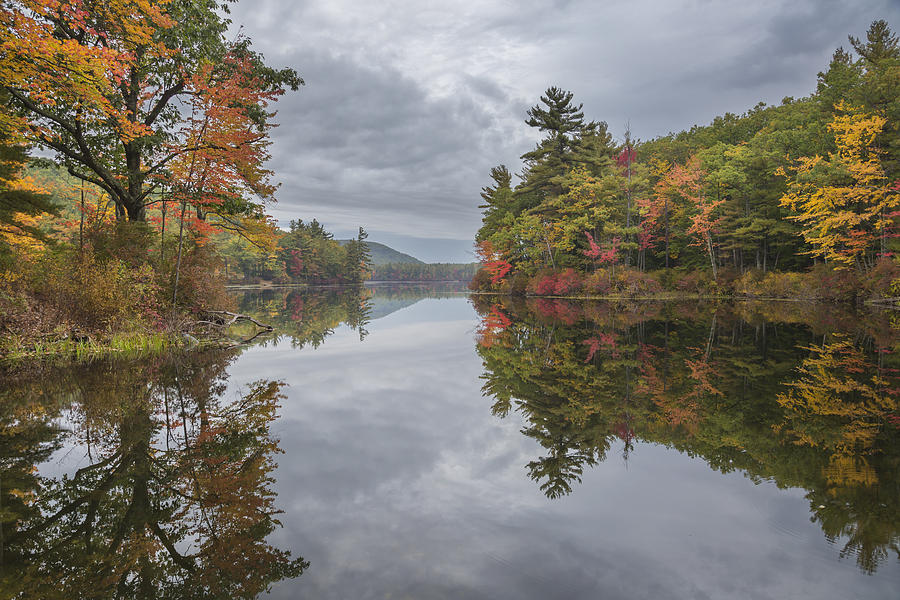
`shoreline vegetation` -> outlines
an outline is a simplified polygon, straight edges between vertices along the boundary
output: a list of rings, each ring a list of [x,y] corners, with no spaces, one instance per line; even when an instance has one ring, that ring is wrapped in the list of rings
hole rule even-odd
[[[571,92],[552,86],[527,113],[526,124],[545,136],[534,149],[522,155],[521,169],[515,174],[503,164],[490,169],[491,183],[482,189],[483,222],[475,240],[482,266],[470,285],[471,289],[515,296],[622,298],[698,297],[796,299],[818,302],[894,304],[900,290],[900,43],[886,21],[874,21],[862,39],[849,36],[849,51],[838,47],[809,97],[783,99],[779,106],[760,103],[741,115],[727,113],[707,125],[645,141],[634,139],[628,126],[621,141],[615,141],[605,122],[588,120]]]
[[[557,271],[545,269],[532,276],[520,276],[513,280],[502,280],[495,286],[475,280],[469,284],[470,293],[542,298],[625,301],[646,300],[658,301],[699,299],[733,301],[788,301],[833,304],[878,305],[889,309],[899,303],[897,279],[900,275],[894,264],[882,264],[883,273],[869,273],[868,279],[858,278],[852,273],[822,269],[817,269],[807,273],[783,273],[750,271],[743,277],[729,281],[698,278],[692,273],[683,279],[674,282],[662,272],[645,273],[623,270],[610,282],[608,272],[599,270],[589,274],[580,273],[572,269]]]
[[[317,221],[294,220],[286,232],[267,213],[278,185],[267,165],[275,104],[280,96],[305,84],[293,68],[271,68],[245,35],[229,35],[227,11],[216,3],[129,3],[87,8],[76,2],[45,3],[26,1],[0,7],[0,107],[0,361],[46,357],[69,357],[82,361],[96,356],[162,353],[171,350],[234,344],[225,332],[235,300],[225,291],[227,281],[260,278],[312,283],[361,283],[371,269],[364,232],[339,244]]]

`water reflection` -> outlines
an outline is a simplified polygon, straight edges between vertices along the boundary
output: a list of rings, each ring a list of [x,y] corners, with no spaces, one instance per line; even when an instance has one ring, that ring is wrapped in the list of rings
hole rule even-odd
[[[0,382],[0,597],[254,597],[270,585],[276,598],[443,597],[539,598],[728,597],[883,598],[898,584],[896,336],[888,318],[785,304],[727,308],[693,305],[612,306],[548,301],[521,303],[476,299],[480,320],[465,297],[405,287],[354,290],[270,290],[244,295],[240,310],[277,326],[277,334],[237,350],[129,363],[119,361],[18,374]],[[498,418],[490,415],[478,389],[489,391]]]
[[[280,382],[259,380],[232,397],[225,397],[226,370],[237,354],[231,350],[132,362],[112,361],[62,369],[37,366],[33,371],[7,375],[0,393],[0,521],[2,525],[0,596],[20,598],[254,598],[276,581],[300,575],[308,564],[265,541],[278,523],[272,475],[280,447],[269,431],[282,395]]]
[[[428,298],[435,299],[458,297],[466,290],[465,285],[454,281],[430,285],[414,285],[381,284],[373,286],[339,286],[329,287],[275,288],[238,292],[237,296],[240,312],[251,315],[274,327],[276,339],[289,339],[293,348],[299,349],[308,346],[318,348],[340,325],[345,325],[357,333],[361,342],[367,337],[369,323]],[[255,338],[254,343],[266,343],[266,338]]]
[[[540,443],[544,454],[526,464],[527,473],[550,499],[571,494],[587,469],[606,459],[612,445],[621,440],[626,461],[636,439],[658,443],[704,459],[711,467],[724,473],[741,470],[754,480],[772,479],[781,487],[805,488],[812,516],[829,540],[841,543],[842,556],[853,556],[861,569],[871,573],[892,555],[900,556],[900,363],[889,315],[858,314],[794,305],[743,304],[733,307],[661,304],[624,307],[607,304],[578,304],[555,300],[510,301],[480,297],[473,300],[482,319],[477,350],[485,365],[483,392],[493,399],[492,412],[501,418],[516,410],[526,419],[522,433]]]
[[[293,348],[313,347],[317,348],[343,323],[357,331],[361,342],[368,333],[366,327],[370,319],[372,292],[365,287],[334,287],[330,288],[277,288],[237,294],[240,312],[251,315],[274,327],[276,337],[290,339]],[[265,343],[265,339],[258,342]]]

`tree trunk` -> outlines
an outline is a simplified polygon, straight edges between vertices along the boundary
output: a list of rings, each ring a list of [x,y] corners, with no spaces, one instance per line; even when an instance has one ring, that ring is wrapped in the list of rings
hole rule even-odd
[[[182,257],[183,241],[184,220],[186,208],[186,201],[182,201],[181,213],[180,218],[179,238],[175,276],[174,281],[172,306],[174,311],[177,300],[177,295]]]
[[[630,150],[630,146],[626,146],[626,152],[629,152],[629,153],[626,157],[627,180],[626,189],[626,228],[624,238],[627,244],[630,235],[631,219],[631,214],[632,194],[631,185],[632,175],[631,171]],[[625,267],[630,266],[631,249],[628,249],[625,254]]]
[[[79,239],[79,249],[83,250],[84,219],[85,208],[84,185],[83,180],[81,184],[80,207],[80,216]]]
[[[165,253],[165,233],[167,210],[167,204],[165,199],[163,198],[162,202],[161,217],[162,217],[161,224],[160,258],[161,267],[164,263]]]
[[[717,280],[717,268],[714,251],[712,243],[711,235],[707,232],[706,236],[708,252],[710,257],[714,280]]]
[[[667,270],[669,267],[669,238],[670,240],[669,231],[669,220],[668,201],[668,197],[666,197],[665,202],[665,206],[664,210],[665,216],[665,266]]]
[[[545,242],[547,247],[548,255],[551,265],[552,268],[555,269],[555,263],[552,251],[551,246],[549,243],[549,240],[545,233]]]

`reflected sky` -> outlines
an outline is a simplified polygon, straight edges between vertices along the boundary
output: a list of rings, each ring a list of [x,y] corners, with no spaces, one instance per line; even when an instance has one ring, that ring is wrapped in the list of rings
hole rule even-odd
[[[229,367],[229,394],[259,378],[284,380],[286,396],[273,430],[284,451],[275,474],[283,527],[273,534],[271,542],[311,561],[302,578],[275,584],[274,598],[723,598],[893,598],[900,583],[900,561],[888,559],[873,577],[858,570],[852,559],[839,559],[841,543],[830,544],[811,520],[804,489],[779,489],[772,481],[755,484],[740,473],[720,474],[700,460],[657,445],[637,442],[625,462],[621,445],[612,447],[605,462],[586,470],[582,483],[572,495],[550,501],[529,478],[524,465],[542,454],[539,444],[519,432],[525,425],[517,412],[502,420],[491,415],[491,400],[481,395],[483,365],[474,348],[479,319],[466,297],[426,299],[369,322],[365,340],[343,325],[317,349],[278,344],[250,348]]]

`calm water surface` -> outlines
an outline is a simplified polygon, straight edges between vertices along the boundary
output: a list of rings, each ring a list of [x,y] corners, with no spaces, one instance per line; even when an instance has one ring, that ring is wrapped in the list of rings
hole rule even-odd
[[[66,368],[34,367],[7,374],[0,388],[0,490],[3,552],[0,597],[252,597],[269,587],[274,598],[897,598],[900,587],[900,379],[896,317],[797,304],[719,306],[691,304],[614,305],[467,297],[451,289],[378,287],[361,293],[345,290],[243,292],[240,309],[276,326],[277,333],[235,350]]]

